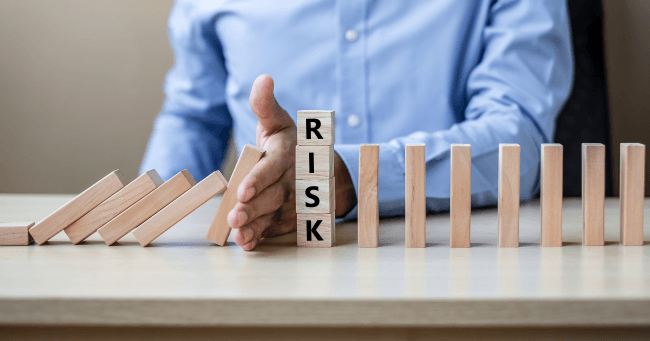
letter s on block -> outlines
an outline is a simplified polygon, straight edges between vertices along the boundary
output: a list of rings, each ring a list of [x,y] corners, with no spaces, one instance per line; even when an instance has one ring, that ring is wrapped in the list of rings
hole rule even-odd
[[[313,191],[317,191],[319,190],[318,186],[309,186],[311,187],[307,187],[305,191],[305,195],[313,200],[313,203],[309,203],[307,202],[305,203],[306,207],[316,207],[320,204],[320,199],[315,195],[310,192]]]

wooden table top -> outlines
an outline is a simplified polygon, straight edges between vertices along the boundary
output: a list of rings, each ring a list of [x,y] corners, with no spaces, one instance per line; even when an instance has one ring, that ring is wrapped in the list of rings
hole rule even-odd
[[[246,252],[233,243],[223,248],[206,241],[205,236],[220,200],[217,196],[145,248],[141,247],[131,233],[115,246],[107,247],[97,234],[75,247],[62,232],[44,245],[0,247],[0,324],[150,325],[309,326],[358,326],[375,325],[398,326],[513,325],[650,325],[650,246],[624,247],[618,243],[619,203],[617,199],[606,200],[605,247],[585,247],[581,246],[581,208],[579,199],[566,199],[564,203],[564,248],[543,248],[539,247],[540,223],[538,202],[522,205],[520,215],[520,248],[503,249],[497,248],[497,209],[475,210],[472,215],[472,246],[468,249],[449,249],[449,214],[430,215],[427,220],[427,247],[423,249],[405,249],[404,218],[381,219],[380,224],[380,248],[358,249],[356,222],[337,223],[337,245],[332,248],[297,248],[295,233],[267,240],[253,252]],[[39,221],[73,197],[68,195],[21,195],[1,194],[0,199],[0,221]]]

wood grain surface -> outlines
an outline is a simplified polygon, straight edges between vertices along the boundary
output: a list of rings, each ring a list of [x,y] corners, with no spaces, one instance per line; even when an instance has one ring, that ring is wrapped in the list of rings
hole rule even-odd
[[[333,146],[306,146],[296,145],[296,161],[295,165],[296,171],[296,179],[328,179],[334,176],[334,153]],[[312,159],[310,162],[310,153]]]
[[[297,112],[297,144],[302,146],[313,145],[334,145],[335,141],[335,111],[304,110],[302,110]],[[314,119],[320,121],[320,126],[318,130],[322,138],[320,140],[313,132],[308,139],[307,132],[307,119]],[[316,127],[313,124],[312,127]]]
[[[471,223],[471,169],[472,165],[471,158],[471,146],[468,144],[451,144],[450,205],[450,246],[456,248],[465,248],[470,247]]]
[[[323,213],[330,213],[335,211],[335,178],[333,177],[329,179],[296,180],[295,192],[296,194],[296,212],[300,214]],[[318,198],[318,205],[313,207],[306,206],[308,204],[313,205],[317,201],[306,194],[309,193],[309,194]],[[308,188],[313,188],[308,191],[307,190]]]
[[[604,212],[605,190],[605,145],[597,143],[582,143],[582,177],[583,237],[583,244],[587,246],[604,246]]]
[[[0,246],[23,246],[30,245],[33,241],[33,239],[29,233],[29,229],[36,223],[32,222],[6,222],[4,223],[0,223]]]
[[[303,214],[297,214],[297,245],[307,247],[330,247],[334,246],[336,239],[335,216],[335,212],[329,213]],[[312,232],[311,236],[311,240],[306,240],[309,233],[308,229],[313,228],[318,224],[316,230],[315,230],[322,239],[323,240],[318,240]],[[322,221],[319,224],[318,221]]]
[[[425,144],[407,144],[405,147],[405,163],[406,167],[405,174],[405,222],[406,248],[424,248],[426,243],[426,181]]]
[[[361,248],[374,248],[379,246],[379,223],[378,200],[379,145],[378,144],[361,144],[359,148],[359,169],[358,192],[358,246]]]
[[[563,146],[560,144],[541,144],[541,173],[540,177],[541,185],[540,195],[541,209],[541,242],[544,247],[562,247],[562,210],[563,188]]]
[[[498,195],[498,231],[499,247],[503,247],[510,248],[519,246],[519,208],[520,204],[519,200],[520,184],[520,146],[517,144],[499,144],[499,172]]]
[[[644,196],[645,188],[645,145],[637,143],[622,143],[620,147],[620,208],[621,212],[620,217],[620,240],[623,245],[634,246],[639,246],[643,245]]]

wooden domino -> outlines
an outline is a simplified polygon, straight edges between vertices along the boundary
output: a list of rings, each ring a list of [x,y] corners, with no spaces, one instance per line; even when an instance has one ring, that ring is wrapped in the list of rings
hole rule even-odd
[[[406,248],[424,248],[426,243],[426,182],[425,144],[407,144],[405,147],[405,222]]]
[[[551,143],[541,145],[541,166],[540,173],[541,189],[540,193],[541,219],[541,247],[562,247],[562,211],[563,189],[563,146],[560,144]]]
[[[102,226],[161,185],[163,181],[155,170],[150,170],[140,176],[95,208],[63,230],[67,235],[73,244],[78,244],[95,232]]]
[[[29,229],[36,223],[32,222],[18,222],[8,223],[0,223],[0,246],[20,246],[29,245],[33,242],[33,238],[29,233]]]
[[[374,248],[378,247],[379,233],[378,193],[379,148],[379,144],[362,144],[359,148],[359,171],[358,194],[358,247],[363,248]]]
[[[307,110],[303,110],[297,112],[297,131],[298,137],[297,144],[302,146],[313,145],[334,145],[335,139],[335,133],[334,129],[335,125],[335,111],[329,111]]]
[[[468,144],[452,144],[451,147],[450,167],[451,171],[450,182],[450,246],[453,248],[465,248],[470,247],[471,211],[471,146]]]
[[[298,246],[317,247],[332,247],[334,244],[336,239],[335,232],[335,212],[330,213],[308,214],[297,214],[297,240]]]
[[[605,182],[605,145],[598,143],[582,143],[582,199],[583,245],[588,246],[604,246],[604,216]]]
[[[164,183],[104,225],[97,231],[108,246],[116,242],[173,201],[194,186],[196,182],[188,170],[183,170]]]
[[[112,172],[77,196],[69,202],[32,227],[31,226],[30,233],[37,244],[41,245],[99,205],[115,193],[124,187],[125,183],[119,170]]]
[[[296,179],[328,179],[334,177],[334,155],[333,146],[305,146],[297,145],[296,148],[295,175]]]
[[[234,207],[238,201],[237,196],[238,187],[246,176],[250,173],[253,168],[259,161],[265,153],[264,149],[248,144],[243,148],[234,170],[227,188],[222,198],[216,214],[207,233],[206,240],[210,241],[221,246],[225,245],[229,236],[231,229],[227,221],[227,215]]]
[[[519,247],[519,207],[520,177],[520,146],[517,144],[499,144],[499,151],[498,190],[498,243],[499,247]]]
[[[620,241],[624,246],[643,246],[643,229],[645,185],[645,145],[638,143],[621,143],[620,148]]]
[[[183,194],[139,226],[133,233],[135,237],[142,246],[146,246],[166,231],[209,200],[227,188],[228,183],[219,170],[215,171]]]
[[[327,179],[303,180],[296,180],[295,192],[296,194],[296,212],[299,214],[322,213],[330,213],[335,211],[335,177]]]

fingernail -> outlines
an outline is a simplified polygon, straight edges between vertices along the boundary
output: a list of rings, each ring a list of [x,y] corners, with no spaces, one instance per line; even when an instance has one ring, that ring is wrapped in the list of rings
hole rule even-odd
[[[247,201],[253,198],[256,192],[254,187],[252,187],[248,189],[246,193],[246,198],[245,200]]]

